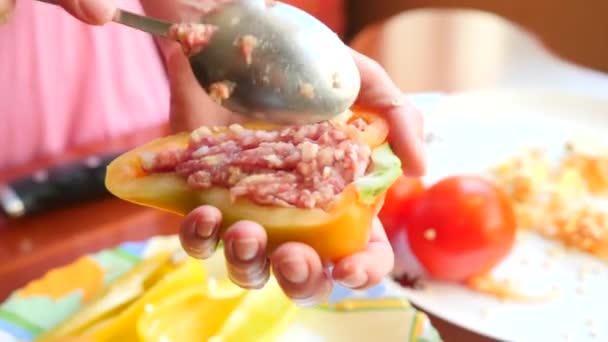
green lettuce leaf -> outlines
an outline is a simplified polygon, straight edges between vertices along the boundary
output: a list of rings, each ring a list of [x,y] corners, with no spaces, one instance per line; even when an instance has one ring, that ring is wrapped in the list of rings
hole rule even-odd
[[[363,203],[370,204],[374,202],[377,196],[385,192],[402,173],[401,165],[401,161],[392,151],[389,144],[385,143],[372,152],[372,157],[371,172],[362,177],[356,179],[354,183],[358,190],[360,195],[360,199]]]

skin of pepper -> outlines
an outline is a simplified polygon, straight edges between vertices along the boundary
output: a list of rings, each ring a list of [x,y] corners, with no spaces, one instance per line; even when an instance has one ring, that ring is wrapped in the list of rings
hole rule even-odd
[[[245,220],[257,222],[266,230],[268,237],[268,248],[270,252],[282,244],[288,242],[299,242],[307,244],[313,248],[325,262],[334,263],[365,248],[369,240],[372,221],[382,205],[385,193],[379,195],[373,203],[367,204],[360,202],[357,187],[353,184],[348,185],[328,210],[260,206],[246,199],[232,199],[227,189],[213,188],[203,191],[191,190],[183,178],[174,173],[145,174],[140,162],[140,155],[144,152],[156,152],[171,149],[183,149],[187,147],[190,137],[190,133],[180,133],[158,139],[143,145],[120,156],[108,166],[106,176],[106,187],[115,196],[129,202],[170,212],[183,216],[201,205],[209,205],[217,207],[223,214],[222,231],[237,221]],[[385,121],[373,113],[353,110],[354,114],[351,120],[361,117],[369,124],[362,137],[370,147],[374,148],[382,144],[388,134],[388,126]],[[266,129],[270,126],[251,124],[244,126]]]

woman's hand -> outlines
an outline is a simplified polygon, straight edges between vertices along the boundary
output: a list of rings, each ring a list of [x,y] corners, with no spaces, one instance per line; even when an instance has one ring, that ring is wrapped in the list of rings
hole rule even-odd
[[[65,10],[78,19],[88,24],[97,25],[102,25],[112,20],[112,18],[116,10],[116,6],[115,1],[111,0],[52,0],[58,5],[64,8]]]
[[[74,17],[88,24],[95,25],[102,25],[112,20],[112,18],[116,10],[116,3],[112,0],[45,0],[48,2],[54,3],[62,7]],[[7,21],[15,6],[15,0],[0,0],[0,25],[6,21]]]
[[[266,250],[267,238],[264,228],[254,222],[241,221],[228,228],[221,237],[218,233],[222,218],[220,211],[214,207],[202,206],[192,211],[183,222],[180,234],[183,247],[191,256],[202,259],[212,255],[220,238],[224,241],[224,251],[231,279],[243,288],[260,288],[265,284],[269,276],[270,267],[284,291],[288,296],[301,305],[311,305],[324,301],[332,290],[332,279],[347,287],[354,289],[363,289],[379,283],[392,269],[394,258],[388,239],[378,219],[374,220],[370,242],[365,250],[340,260],[330,273],[312,248],[304,244],[294,242],[281,245],[269,255]],[[421,114],[405,100],[402,94],[380,66],[369,58],[353,51],[353,55],[361,73],[362,85],[358,103],[386,115],[391,127],[389,139],[395,152],[403,162],[405,175],[420,176],[425,170],[423,147],[423,127]],[[178,47],[169,51],[167,63],[171,90],[171,126],[176,131],[188,131],[203,125],[226,125],[240,118],[214,103],[199,85],[193,75],[187,60]]]

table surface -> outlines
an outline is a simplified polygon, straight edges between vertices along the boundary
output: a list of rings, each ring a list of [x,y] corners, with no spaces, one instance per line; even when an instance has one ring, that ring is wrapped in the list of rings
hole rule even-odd
[[[352,46],[379,61],[388,71],[404,92],[439,91],[462,91],[482,88],[524,86],[562,86],[584,91],[608,91],[605,75],[571,65],[554,57],[542,47],[541,42],[501,19],[482,12],[447,10],[420,10],[403,14],[365,30],[352,42]],[[176,233],[180,218],[174,215],[133,205],[113,198],[108,198],[16,221],[0,220],[0,287],[0,300],[4,299],[11,291],[40,276],[47,270],[67,263],[81,255],[113,246],[125,240],[140,240],[151,236]],[[39,168],[86,156],[92,153],[106,152],[130,148],[168,132],[167,127],[153,127],[135,134],[90,144],[56,158],[50,158],[0,173],[0,182],[31,172]],[[494,341],[431,316],[432,320],[446,341]]]

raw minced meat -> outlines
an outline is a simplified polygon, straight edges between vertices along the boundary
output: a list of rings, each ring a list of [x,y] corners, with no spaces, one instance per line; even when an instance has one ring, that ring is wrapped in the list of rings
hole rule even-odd
[[[224,101],[228,99],[232,94],[236,85],[234,82],[228,81],[219,81],[221,82],[216,82],[210,85],[208,92],[211,99],[215,102],[220,104]]]
[[[218,29],[217,26],[197,23],[181,23],[172,25],[169,30],[169,38],[176,40],[181,43],[184,53],[189,56],[199,52],[208,45],[212,37]]]
[[[301,83],[300,84],[300,94],[305,97],[309,99],[313,99],[315,96],[315,92],[314,87],[311,83],[305,82]]]
[[[252,57],[254,49],[258,46],[258,40],[255,36],[249,35],[245,35],[239,39],[237,45],[238,45],[244,58],[247,65],[250,65],[252,62]]]
[[[196,190],[206,190],[213,187],[221,187],[229,190],[233,198],[245,198],[261,205],[306,208],[326,208],[338,194],[342,192],[348,184],[364,174],[370,162],[371,152],[369,147],[363,143],[351,138],[348,131],[363,130],[367,124],[362,120],[357,120],[349,124],[330,122],[299,126],[291,126],[276,130],[251,130],[235,124],[224,130],[202,127],[192,132],[188,149],[181,151],[165,151],[155,154],[146,153],[141,156],[143,169],[150,173],[174,171],[186,179],[190,187]]]

